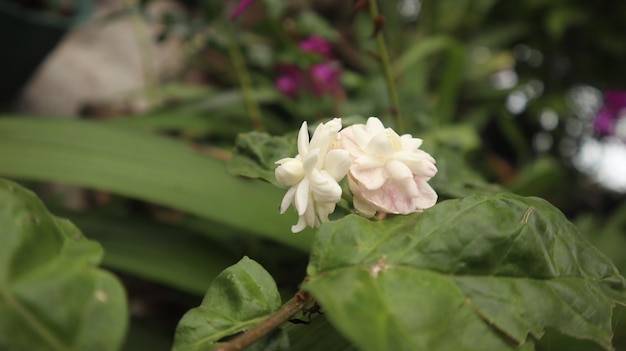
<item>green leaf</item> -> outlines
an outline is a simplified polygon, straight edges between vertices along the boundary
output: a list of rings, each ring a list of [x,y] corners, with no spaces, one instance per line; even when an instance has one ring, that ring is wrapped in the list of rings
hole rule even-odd
[[[287,157],[292,157],[297,153],[296,144],[296,136],[291,134],[287,136],[281,137],[271,136],[266,133],[256,132],[253,132],[239,135],[236,141],[234,157],[228,162],[228,171],[232,174],[237,175],[241,175],[252,178],[261,178],[277,186],[281,186],[277,181],[274,175],[274,171],[276,167],[275,161]]]
[[[180,321],[177,327],[173,350],[177,351],[208,350],[219,346],[219,341],[258,324],[281,306],[281,299],[273,278],[256,262],[244,256],[241,261],[223,271],[212,283],[206,293],[201,305],[187,312]],[[259,342],[266,346],[278,343],[278,349],[282,349],[286,341],[284,334],[281,332]]]
[[[101,123],[73,120],[64,121],[32,118],[0,118],[0,175],[31,180],[63,182],[102,190],[140,199],[174,208],[233,227],[251,234],[272,239],[283,244],[305,251],[309,249],[310,235],[292,235],[288,228],[297,221],[295,214],[279,215],[278,208],[284,191],[269,184],[248,180],[238,179],[227,174],[224,163],[204,155],[197,151],[190,145],[163,137]]]
[[[164,223],[158,223],[136,219],[111,218],[103,216],[70,214],[71,219],[104,247],[105,251],[103,264],[118,271],[138,276],[191,293],[202,296],[213,279],[226,267],[232,263],[235,255],[218,243],[189,230]]]
[[[290,351],[356,351],[358,349],[350,344],[328,321],[323,315],[317,315],[307,324],[302,324],[286,323],[282,328],[288,333],[290,341]]]
[[[0,349],[9,351],[36,350],[66,351],[75,350],[117,350],[121,345],[127,328],[127,311],[125,293],[119,281],[110,273],[97,268],[102,256],[102,249],[97,243],[86,239],[75,226],[66,220],[60,219],[50,214],[41,202],[33,193],[8,180],[0,179]]]
[[[322,226],[316,237],[308,270],[308,281],[303,285],[320,303],[329,319],[346,337],[364,350],[514,350],[521,346],[530,350],[549,327],[568,337],[591,340],[606,349],[611,349],[611,315],[614,304],[626,302],[626,284],[609,259],[588,243],[557,209],[544,200],[503,194],[491,196],[477,195],[458,200],[445,201],[422,213],[375,222],[353,215]]]

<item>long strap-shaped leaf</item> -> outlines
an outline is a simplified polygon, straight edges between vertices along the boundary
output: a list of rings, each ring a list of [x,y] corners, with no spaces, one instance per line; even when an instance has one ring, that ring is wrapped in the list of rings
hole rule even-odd
[[[20,179],[61,182],[108,191],[164,205],[241,229],[255,235],[270,238],[295,248],[308,250],[310,240],[308,235],[292,235],[288,230],[295,220],[292,216],[279,216],[278,211],[282,191],[268,184],[250,180],[238,179],[227,174],[223,163],[198,153],[186,144],[163,137],[90,121],[0,117],[0,175]]]

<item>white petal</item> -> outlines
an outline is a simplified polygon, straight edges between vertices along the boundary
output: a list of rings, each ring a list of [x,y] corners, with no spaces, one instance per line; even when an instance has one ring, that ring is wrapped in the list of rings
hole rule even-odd
[[[303,216],[299,216],[299,218],[297,224],[292,226],[291,229],[291,230],[293,233],[297,233],[301,231],[306,228],[306,222]]]
[[[387,136],[383,133],[377,135],[373,138],[370,141],[366,146],[365,151],[369,154],[382,156],[386,156],[388,157],[392,155],[394,151],[393,145]]]
[[[303,163],[303,167],[304,173],[308,175],[315,169],[318,162],[319,154],[319,150],[320,149],[316,148],[315,149],[311,149],[309,153],[304,158]]]
[[[376,209],[367,201],[359,196],[355,196],[353,199],[353,204],[355,209],[358,213],[360,215],[367,218],[374,216],[376,213]]]
[[[294,205],[295,205],[296,210],[300,216],[304,214],[307,209],[310,194],[309,193],[310,189],[309,188],[309,180],[305,177],[298,185],[296,189]]]
[[[358,158],[354,161],[354,165],[355,165],[360,169],[367,169],[381,167],[385,165],[385,160],[381,158],[367,155],[365,155]]]
[[[368,133],[372,134],[377,134],[382,132],[385,128],[382,122],[376,117],[369,117],[366,123],[366,128]]]
[[[339,181],[344,178],[348,171],[352,163],[349,153],[345,150],[339,149],[334,149],[329,152],[326,156],[324,163],[323,169],[327,171],[334,179],[335,181]]]
[[[309,138],[307,122],[305,121],[304,121],[301,126],[300,130],[299,131],[297,142],[298,153],[303,157],[308,153],[309,143]]]
[[[339,201],[341,197],[342,190],[338,183],[325,171],[313,170],[315,171],[311,174],[310,181],[311,192],[313,193],[314,199],[316,202],[335,203]]]
[[[311,138],[310,147],[313,148],[320,148],[324,155],[328,149],[328,147],[332,145],[333,141],[336,140],[338,133],[341,128],[341,119],[336,118],[326,123],[320,123],[317,127]]]
[[[292,159],[285,162],[275,169],[275,178],[283,185],[288,186],[292,186],[296,184],[301,181],[304,176],[304,171],[303,166],[301,161]]]
[[[355,125],[351,127],[354,129],[352,131],[354,138],[355,141],[361,150],[364,150],[367,145],[375,134],[369,134],[364,125]]]
[[[418,138],[414,138],[410,135],[409,134],[405,134],[401,136],[400,137],[402,148],[403,150],[412,151],[416,150],[422,145],[423,141],[423,140]]]
[[[304,214],[304,219],[306,223],[309,227],[317,227],[318,225],[318,221],[316,217],[313,202],[311,199],[309,205],[310,206]]]
[[[334,203],[319,203],[317,204],[316,205],[316,212],[320,223],[325,223],[329,221],[328,217],[330,213],[332,213],[336,207]]]
[[[284,214],[287,209],[292,203],[295,197],[297,187],[293,187],[289,188],[282,200],[280,208],[280,214]]]

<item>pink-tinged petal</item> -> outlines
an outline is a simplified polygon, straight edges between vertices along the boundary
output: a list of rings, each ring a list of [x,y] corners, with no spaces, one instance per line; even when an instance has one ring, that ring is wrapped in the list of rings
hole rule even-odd
[[[353,165],[350,170],[350,173],[354,179],[360,183],[363,187],[369,190],[374,190],[378,189],[383,186],[386,180],[383,174],[383,169],[382,167],[367,169],[359,169]]]
[[[306,156],[308,152],[309,144],[309,138],[307,122],[305,120],[302,124],[298,134],[297,145],[299,155],[302,157]]]
[[[430,208],[436,204],[438,197],[437,193],[431,187],[425,180],[415,176],[415,184],[418,186],[419,196],[415,198],[415,205],[417,208],[424,209]]]
[[[301,231],[306,228],[307,224],[303,216],[300,216],[296,225],[293,225],[291,228],[292,233],[297,233]]]
[[[385,168],[388,173],[389,178],[394,179],[412,179],[413,175],[411,171],[404,163],[395,160],[391,160],[386,163]]]
[[[353,126],[342,129],[339,133],[340,143],[342,148],[350,153],[350,155],[356,155],[361,152],[353,134]]]
[[[372,138],[373,136],[368,134],[363,125],[352,125],[354,126],[348,127],[341,131],[342,137],[342,146],[347,150],[348,150],[353,158],[359,157],[365,153],[364,149]]]
[[[231,12],[230,19],[233,20],[235,19],[240,15],[249,7],[253,4],[255,0],[242,0],[232,13]]]
[[[433,162],[429,159],[423,157],[416,153],[398,152],[394,155],[394,159],[395,159],[404,164],[408,167],[414,176],[418,176],[427,178],[431,178],[437,173],[437,169]]]
[[[436,163],[436,160],[428,153],[422,150],[417,150],[413,152],[415,153],[415,154],[433,163],[433,164]]]
[[[296,187],[290,187],[283,198],[281,202],[280,209],[280,214],[284,214],[288,207],[291,205],[294,200],[296,192]]]
[[[373,135],[381,133],[385,130],[385,128],[382,122],[376,117],[369,117],[366,123],[366,128],[367,132],[371,135]]]
[[[362,196],[381,212],[399,214],[406,214],[415,212],[415,207],[414,209],[412,198],[407,196],[399,191],[396,187],[391,186],[386,183],[382,188],[376,191],[364,191]]]
[[[393,180],[391,179],[387,180],[386,184],[388,188],[393,189],[407,198],[413,198],[419,196],[419,191],[417,186],[413,178],[406,178],[402,179]]]
[[[384,134],[378,134],[371,139],[367,145],[365,149],[366,152],[371,155],[390,157],[393,153],[394,149],[392,144],[388,137]]]
[[[306,212],[309,199],[309,180],[305,177],[297,186],[295,196],[294,206],[298,214],[301,216]]]
[[[344,178],[348,171],[352,163],[352,161],[348,152],[348,151],[340,149],[334,149],[329,152],[326,156],[324,163],[323,169],[327,171],[335,181],[339,181]]]

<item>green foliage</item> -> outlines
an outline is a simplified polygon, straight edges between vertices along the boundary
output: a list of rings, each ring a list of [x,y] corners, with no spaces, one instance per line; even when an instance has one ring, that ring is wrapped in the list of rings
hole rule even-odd
[[[372,222],[357,216],[349,216],[321,227],[314,244],[305,289],[311,292],[323,307],[331,322],[349,339],[364,350],[392,349],[397,350],[514,350],[520,345],[530,348],[550,327],[569,337],[591,340],[606,349],[611,349],[611,313],[614,303],[626,303],[626,284],[609,259],[588,243],[561,213],[544,200],[510,195],[477,195],[458,200],[447,200],[421,214],[401,216],[378,222]]]
[[[187,312],[178,325],[173,350],[177,351],[201,351],[215,348],[226,338],[258,324],[270,314],[280,307],[281,299],[273,279],[259,264],[245,256],[241,261],[223,271],[211,284],[203,300],[201,305]],[[284,333],[278,332],[259,342],[254,348],[260,350],[286,350],[288,342]]]
[[[614,303],[624,303],[624,282],[610,261],[585,242],[559,211],[543,200],[501,194],[504,188],[519,195],[541,196],[568,215],[595,246],[607,254],[623,272],[626,267],[626,209],[623,198],[599,189],[571,169],[570,158],[580,138],[598,139],[586,126],[595,112],[591,96],[573,102],[569,90],[580,85],[593,90],[624,89],[624,37],[617,29],[626,17],[626,3],[533,0],[524,2],[470,0],[377,1],[382,18],[373,18],[356,2],[262,0],[233,22],[228,15],[239,1],[184,1],[187,11],[168,10],[161,20],[146,9],[123,9],[97,22],[104,25],[126,15],[143,15],[150,21],[162,21],[160,40],[175,39],[185,61],[181,83],[153,86],[125,97],[132,103],[106,105],[103,112],[85,108],[86,120],[93,111],[100,121],[61,121],[12,115],[0,116],[0,174],[43,189],[38,182],[58,182],[106,192],[82,191],[84,204],[73,213],[44,196],[51,211],[68,217],[95,242],[84,239],[70,223],[51,216],[33,196],[12,183],[0,182],[0,350],[118,350],[126,328],[123,291],[115,279],[95,267],[100,263],[128,276],[127,286],[136,305],[124,350],[147,349],[162,351],[170,346],[174,322],[206,292],[204,303],[184,316],[177,331],[175,350],[207,350],[256,325],[281,306],[275,279],[283,296],[290,295],[302,279],[311,242],[315,242],[305,286],[322,304],[325,315],[315,315],[310,324],[287,324],[254,345],[253,349],[330,350],[593,350],[626,348],[624,309],[611,315]],[[425,140],[422,148],[437,160],[438,174],[429,181],[441,203],[423,213],[371,221],[353,215],[324,225],[315,237],[312,230],[295,235],[288,231],[296,216],[277,214],[282,195],[274,177],[275,160],[296,155],[296,129],[305,119],[310,125],[336,115],[347,125],[365,122],[361,116],[378,116],[389,126],[397,109],[402,114],[405,131]],[[378,28],[385,37],[400,106],[390,106],[373,35]],[[332,50],[323,54],[303,50],[300,42],[313,34],[332,42]],[[292,94],[277,90],[280,77],[299,88]],[[331,218],[341,218],[350,207],[347,195]],[[248,112],[258,110],[262,124],[256,132]],[[133,108],[137,97],[151,108],[137,115]],[[223,272],[224,268],[241,256],[251,256],[266,268],[247,258]],[[544,111],[555,116],[554,126],[541,121]],[[303,311],[294,317],[309,322],[310,312]],[[511,97],[520,106],[515,112],[509,107]],[[537,140],[551,144],[543,149],[534,145]],[[150,292],[133,292],[135,283]],[[233,47],[241,48],[241,57],[233,56]],[[163,220],[161,210],[175,215]]]
[[[33,193],[12,182],[0,178],[0,349],[10,351],[35,350],[65,351],[76,350],[112,351],[119,349],[126,332],[127,322],[127,312],[125,292],[120,283],[112,274],[97,267],[102,257],[102,250],[99,244],[85,238],[77,228],[68,221],[53,216]]]
[[[172,207],[243,230],[251,234],[271,239],[302,250],[308,250],[310,237],[285,235],[295,218],[288,216],[279,216],[277,209],[281,201],[282,191],[268,184],[234,178],[227,174],[223,163],[195,150],[192,145],[166,138],[94,122],[76,121],[56,121],[48,119],[36,119],[0,118],[0,174],[32,180],[44,180],[75,184],[125,195]],[[255,198],[254,202],[243,200],[247,198]]]
[[[281,186],[277,181],[274,175],[274,171],[276,167],[275,161],[288,157],[292,157],[297,154],[296,143],[296,137],[292,134],[282,137],[274,137],[266,133],[254,132],[239,135],[236,141],[234,155],[228,164],[228,171],[234,175],[240,175],[252,178],[260,178],[277,186]]]

